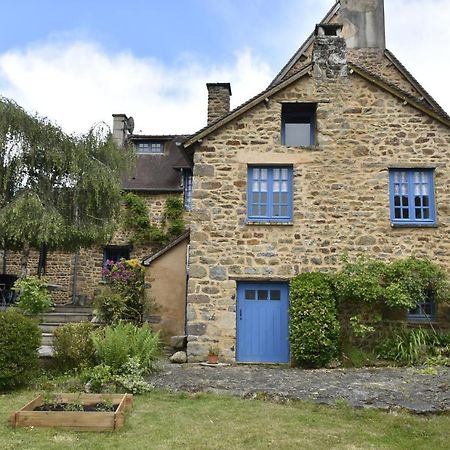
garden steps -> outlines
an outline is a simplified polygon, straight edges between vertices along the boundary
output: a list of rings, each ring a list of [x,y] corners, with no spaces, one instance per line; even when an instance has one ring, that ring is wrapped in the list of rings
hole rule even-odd
[[[41,348],[45,348],[48,349],[52,347],[53,338],[53,334],[57,327],[69,323],[77,323],[85,321],[90,321],[92,318],[92,308],[84,306],[62,306],[55,306],[51,311],[40,315],[40,321],[39,325],[42,332]]]

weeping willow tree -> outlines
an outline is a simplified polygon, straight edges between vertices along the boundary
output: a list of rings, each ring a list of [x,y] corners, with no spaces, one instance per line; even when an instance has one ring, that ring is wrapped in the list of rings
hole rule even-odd
[[[30,248],[39,249],[44,246],[49,249],[74,250],[109,240],[113,232],[121,201],[121,174],[130,168],[133,160],[133,153],[130,148],[117,147],[105,125],[96,126],[83,136],[68,135],[48,120],[35,115],[31,115],[11,100],[0,97],[0,241],[5,250],[21,251],[21,276],[26,275]]]

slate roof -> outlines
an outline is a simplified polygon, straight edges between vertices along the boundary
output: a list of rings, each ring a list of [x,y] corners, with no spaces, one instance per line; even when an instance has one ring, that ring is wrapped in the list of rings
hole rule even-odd
[[[182,192],[181,179],[181,169],[186,168],[192,168],[192,159],[189,153],[182,149],[181,144],[187,136],[167,135],[130,135],[127,139],[133,143],[150,140],[164,142],[164,153],[160,154],[138,154],[135,168],[132,174],[123,179],[123,188],[127,190],[143,192]]]

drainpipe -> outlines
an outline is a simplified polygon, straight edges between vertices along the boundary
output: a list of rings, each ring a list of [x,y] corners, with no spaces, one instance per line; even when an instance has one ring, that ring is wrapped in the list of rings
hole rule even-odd
[[[188,290],[189,270],[189,259],[190,245],[188,242],[186,249],[186,279],[185,300],[185,306],[184,327],[184,334],[187,335],[187,302]]]

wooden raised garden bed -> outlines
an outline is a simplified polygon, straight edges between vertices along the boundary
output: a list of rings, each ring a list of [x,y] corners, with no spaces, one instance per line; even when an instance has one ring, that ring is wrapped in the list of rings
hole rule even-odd
[[[132,394],[59,394],[55,403],[51,402],[50,405],[45,405],[43,395],[38,396],[19,410],[12,414],[10,421],[13,427],[57,427],[79,431],[100,431],[115,430],[123,426],[125,412],[132,407],[133,398]],[[78,409],[84,408],[84,410],[74,410],[74,404]],[[111,411],[104,411],[110,407]]]

